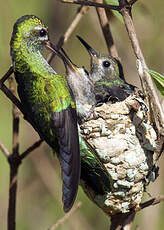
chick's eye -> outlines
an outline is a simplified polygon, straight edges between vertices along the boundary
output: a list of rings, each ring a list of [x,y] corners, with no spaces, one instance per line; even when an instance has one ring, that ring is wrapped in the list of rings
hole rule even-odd
[[[41,37],[45,37],[43,36],[47,35],[47,31],[46,30],[42,28],[39,32]]]
[[[109,67],[110,66],[110,62],[108,61],[104,61],[103,64],[104,67]]]

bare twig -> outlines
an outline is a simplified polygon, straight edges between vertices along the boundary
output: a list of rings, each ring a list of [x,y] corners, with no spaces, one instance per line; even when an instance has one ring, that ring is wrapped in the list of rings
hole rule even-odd
[[[87,6],[82,6],[76,15],[74,19],[66,31],[64,35],[61,36],[57,44],[57,48],[60,49],[63,45],[64,44],[65,44],[71,35],[74,30],[77,26],[84,14],[85,15],[89,9],[89,7]],[[52,60],[55,56],[55,55],[56,54],[52,53],[48,56],[47,60],[50,64]]]
[[[14,104],[18,107],[21,112],[24,113],[24,111],[23,107],[21,103],[14,94],[15,93],[15,89],[13,93],[11,89],[10,91],[4,84],[5,81],[10,77],[13,72],[13,66],[11,66],[7,72],[0,80],[0,88],[4,93],[13,103]]]
[[[146,208],[150,206],[155,206],[153,205],[159,204],[159,203],[164,201],[164,195],[161,195],[161,196],[151,199],[143,203],[141,203],[139,207],[136,211],[140,211],[142,209]]]
[[[147,102],[151,111],[151,122],[155,122],[158,132],[159,136],[162,135],[164,136],[164,126],[163,128],[164,120],[164,114],[160,104],[158,96],[152,81],[151,77],[147,71],[148,67],[147,66],[142,52],[137,38],[133,22],[128,8],[124,7],[120,12],[122,14],[125,24],[131,43],[135,54],[138,60],[139,66],[138,71],[141,81],[143,88],[143,90],[146,96],[147,100]],[[123,4],[124,0],[119,0],[120,3]]]
[[[0,141],[0,149],[4,154],[7,159],[10,155],[10,153],[3,143]]]
[[[19,117],[20,113],[16,105],[14,103],[13,106],[13,153],[11,154],[18,155],[19,155]],[[9,80],[9,85],[10,91],[14,94],[12,95],[16,96],[16,93],[14,81],[12,77],[10,77]]]
[[[108,19],[106,15],[105,9],[97,7],[96,9],[98,16],[99,20],[102,30],[107,46],[109,54],[114,57],[118,59],[118,55],[116,47],[114,44],[113,38],[111,32],[109,23]],[[102,0],[96,0],[96,3],[102,3]]]
[[[61,0],[61,2],[66,3],[77,4],[81,5],[90,6],[99,7],[109,9],[120,11],[122,7],[108,4],[103,4],[90,1],[78,0]]]
[[[21,103],[13,93],[11,93],[11,92],[2,82],[2,85],[0,81],[0,88],[3,92],[12,102],[14,104],[18,107],[20,111],[24,114],[24,110],[22,104]]]
[[[41,138],[39,141],[37,141],[25,151],[20,155],[20,159],[22,160],[26,157],[33,151],[40,146],[43,141]]]
[[[111,223],[110,230],[130,230],[132,226],[133,221],[135,216],[135,212],[133,211],[134,212],[127,213],[123,213],[117,214],[111,217]]]
[[[78,202],[77,205],[72,208],[71,211],[66,214],[60,219],[51,227],[47,230],[55,230],[56,229],[66,221],[75,211],[81,207],[82,203],[80,202]]]
[[[1,78],[0,83],[1,84],[5,82],[13,72],[13,66],[10,66],[10,67],[6,74]]]
[[[16,220],[15,222],[16,216],[16,205],[17,187],[17,177],[19,166],[21,162],[19,158],[19,112],[16,106],[13,103],[13,136],[12,153],[8,159],[10,166],[10,177],[9,196],[8,215],[8,230],[15,230],[16,228]],[[12,77],[10,77],[9,80],[9,87],[12,93],[15,95],[15,88],[14,81]]]
[[[6,147],[5,147],[3,143],[0,143],[0,148],[4,154],[7,158],[10,166],[10,179],[9,194],[8,215],[8,230],[15,230],[16,226],[15,217],[16,219],[16,205],[17,185],[17,176],[19,167],[21,163],[22,158],[23,159],[31,152],[41,144],[42,140],[37,141],[37,142],[30,147],[21,155],[19,155],[19,116],[20,114],[19,109],[26,117],[23,106],[16,96],[16,92],[13,77],[12,79],[11,75],[13,72],[13,67],[11,66],[7,72],[0,80],[0,88],[4,93],[13,103],[13,140],[12,149],[12,153],[11,155]],[[9,80],[9,90],[4,84],[4,83],[8,78]]]
[[[130,4],[131,6],[137,2],[139,0],[130,0],[129,2],[129,6]]]

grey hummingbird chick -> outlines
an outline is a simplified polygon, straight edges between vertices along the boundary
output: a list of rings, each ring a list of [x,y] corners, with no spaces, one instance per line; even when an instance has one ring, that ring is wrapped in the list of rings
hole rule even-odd
[[[125,100],[128,96],[134,93],[135,87],[134,85],[128,84],[125,80],[122,67],[119,61],[111,56],[107,54],[102,54],[98,52],[97,52],[85,41],[79,36],[77,36],[80,41],[84,46],[87,50],[91,58],[90,69],[90,76],[94,84],[94,91],[97,103],[101,103],[112,102],[121,101]]]
[[[66,70],[66,75],[67,81],[69,86],[72,91],[76,104],[78,119],[79,123],[81,123],[89,117],[93,111],[94,105],[95,107],[96,101],[94,91],[94,85],[92,80],[87,70],[83,67],[79,67],[72,62],[62,47],[61,49],[62,50],[58,51],[58,54],[62,59],[64,63]]]

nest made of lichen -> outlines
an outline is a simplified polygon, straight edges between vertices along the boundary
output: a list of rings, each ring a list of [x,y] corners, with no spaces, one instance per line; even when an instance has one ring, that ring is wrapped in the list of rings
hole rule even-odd
[[[110,185],[110,191],[104,191],[104,194],[99,194],[88,187],[90,186],[83,181],[82,186],[84,190],[92,201],[94,201],[105,212],[111,215],[121,212],[123,213],[128,212],[133,208],[137,207],[140,203],[142,198],[145,186],[147,180],[150,180],[151,171],[153,170],[154,162],[153,154],[156,149],[156,142],[157,138],[156,133],[147,118],[147,107],[143,101],[136,96],[131,96],[122,102],[118,102],[114,104],[104,104],[95,108],[93,113],[88,120],[83,123],[80,127],[83,138],[90,144],[105,167],[109,175]]]

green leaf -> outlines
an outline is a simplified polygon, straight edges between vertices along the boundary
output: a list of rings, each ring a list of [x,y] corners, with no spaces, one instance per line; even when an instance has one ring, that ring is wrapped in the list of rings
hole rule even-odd
[[[148,71],[150,74],[154,82],[155,83],[157,88],[160,92],[163,97],[164,97],[164,76],[161,74],[157,72],[152,70],[148,70]]]
[[[119,5],[118,0],[104,0],[104,2],[103,0],[104,4],[115,5]],[[114,10],[111,10],[112,12],[119,20],[120,21],[123,23],[123,19],[121,15],[118,11]]]
[[[112,5],[117,5],[118,6],[119,5],[118,0],[104,0],[104,3]]]

